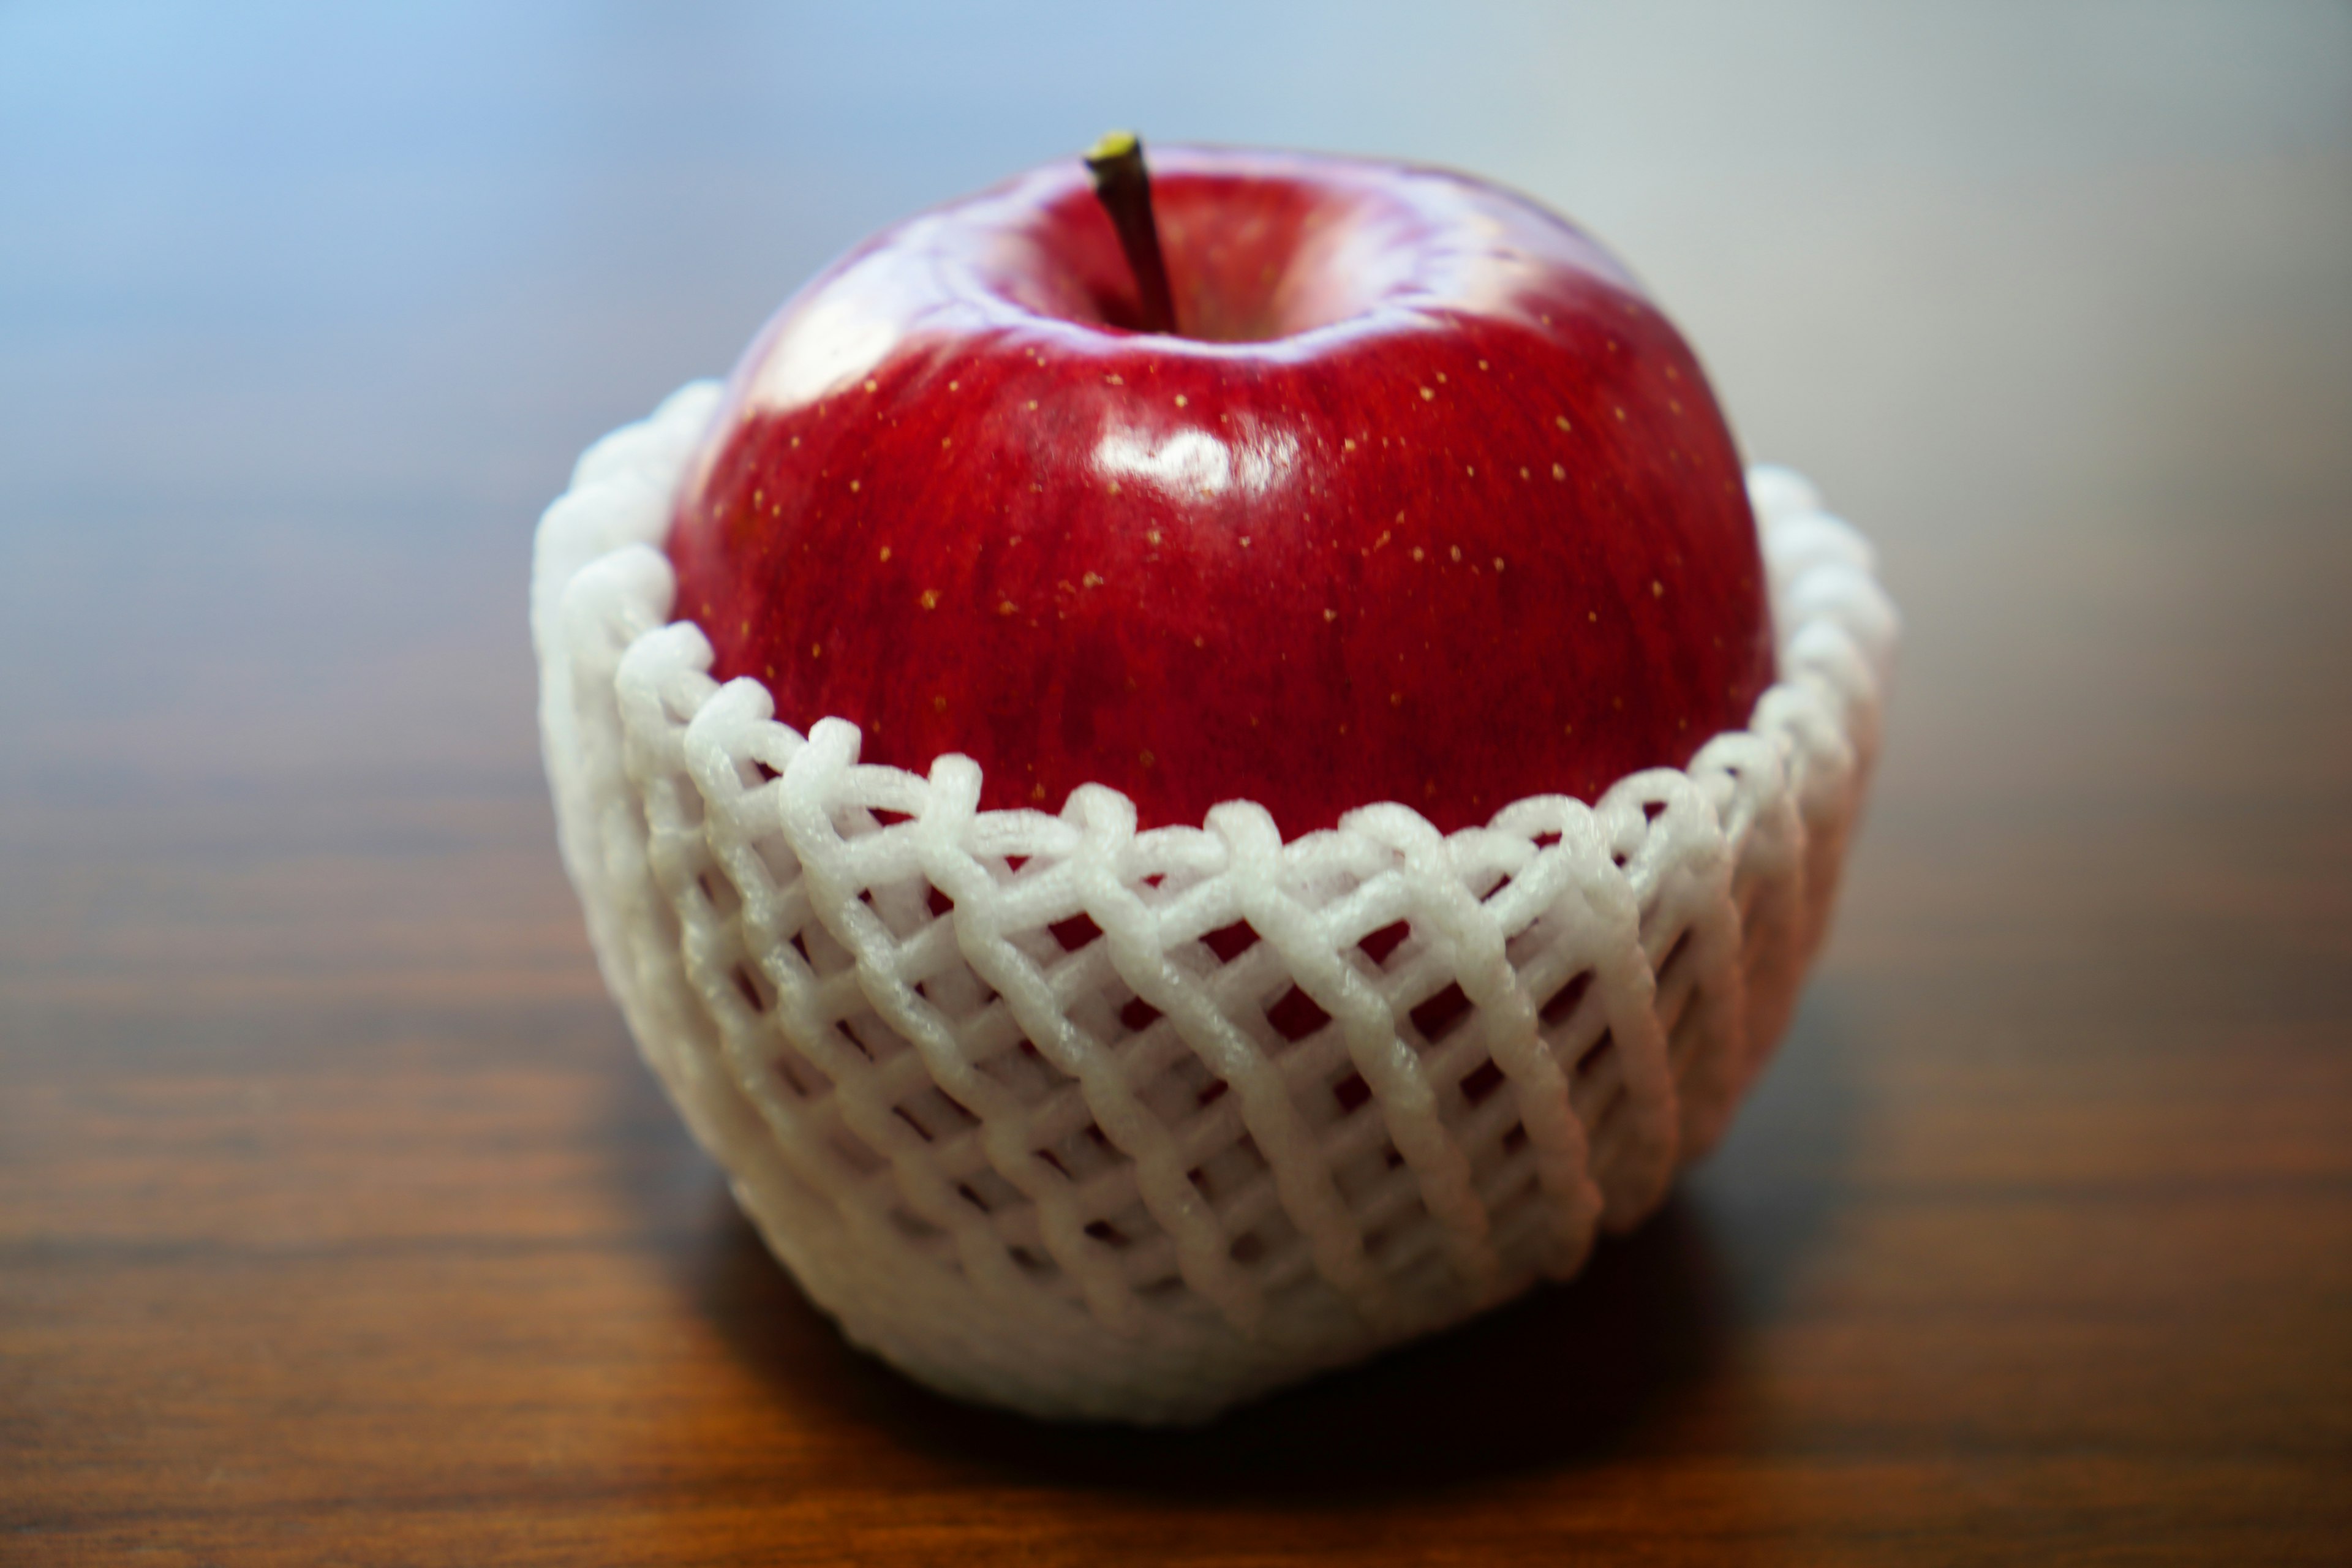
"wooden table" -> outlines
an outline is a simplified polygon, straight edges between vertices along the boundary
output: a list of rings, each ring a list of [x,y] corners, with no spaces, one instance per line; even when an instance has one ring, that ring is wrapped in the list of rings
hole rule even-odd
[[[2342,1562],[2352,1558],[2352,25],[2340,6],[2042,15],[1871,8],[1768,24],[1730,5],[1651,22],[1399,6],[1296,17],[1238,5],[1089,32],[862,8],[785,16],[714,6],[676,22],[506,6],[420,21],[396,10],[114,20],[95,6],[0,12],[0,1561],[28,1563],[952,1562]],[[593,968],[538,775],[522,594],[530,524],[582,444],[732,353],[793,282],[864,231],[1132,118],[1152,132],[1408,153],[1490,171],[1583,216],[1634,259],[1707,354],[1750,448],[1808,468],[1876,538],[1910,625],[1888,758],[1833,942],[1780,1058],[1720,1155],[1586,1275],[1467,1331],[1181,1436],[1051,1429],[940,1402],[847,1350],[769,1259],[642,1069]]]

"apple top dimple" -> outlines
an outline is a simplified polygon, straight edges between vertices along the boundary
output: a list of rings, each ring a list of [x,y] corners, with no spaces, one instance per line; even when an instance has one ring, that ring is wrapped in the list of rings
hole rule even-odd
[[[1640,298],[1631,276],[1596,243],[1552,214],[1499,187],[1443,171],[1229,149],[1154,149],[1154,186],[1181,335],[1160,337],[1171,353],[1246,360],[1315,354],[1326,334],[1417,330],[1457,313],[1544,326],[1563,273]],[[753,345],[732,396],[744,414],[787,412],[855,384],[920,336],[958,337],[993,328],[1034,333],[1063,352],[1087,353],[1132,335],[1134,281],[1079,166],[1052,165],[909,219],[853,251],[791,300]]]

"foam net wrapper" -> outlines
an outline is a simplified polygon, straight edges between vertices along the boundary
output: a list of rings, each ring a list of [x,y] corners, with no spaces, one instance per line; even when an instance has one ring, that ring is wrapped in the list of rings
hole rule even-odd
[[[1825,921],[1871,761],[1896,623],[1863,541],[1785,469],[1750,473],[1771,582],[1780,672],[1745,731],[1714,738],[1687,767],[1627,776],[1592,807],[1563,796],[1522,799],[1483,826],[1444,835],[1406,806],[1372,805],[1289,843],[1256,805],[1220,805],[1202,826],[1137,831],[1130,803],[1101,786],[1076,791],[1062,814],[979,810],[980,768],[948,755],[925,775],[859,763],[856,729],[824,719],[805,737],[778,721],[756,681],[714,682],[702,632],[670,619],[674,578],[660,547],[676,487],[719,394],[701,382],[592,448],[539,528],[531,612],[542,677],[541,727],[564,852],[604,973],[645,1055],[777,1256],[851,1338],[942,1391],[1048,1416],[1182,1423],[1468,1316],[1580,1265],[1600,1232],[1630,1228],[1660,1205],[1677,1169],[1709,1150],[1782,1031]]]

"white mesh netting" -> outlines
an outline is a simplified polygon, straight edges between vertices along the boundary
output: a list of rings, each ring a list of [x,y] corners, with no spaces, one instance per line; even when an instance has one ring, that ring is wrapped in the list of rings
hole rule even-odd
[[[850,1337],[941,1390],[1048,1416],[1181,1423],[1467,1316],[1580,1264],[1599,1230],[1630,1228],[1659,1205],[1676,1169],[1710,1149],[1788,1021],[1805,964],[1821,938],[1871,760],[1896,626],[1863,541],[1785,469],[1751,472],[1780,635],[1780,676],[1745,731],[1713,739],[1688,767],[1628,776],[1596,805],[1535,797],[1449,837],[1402,805],[1371,805],[1289,844],[1258,807],[1221,805],[1204,826],[1137,832],[1130,803],[1108,788],[1079,790],[1062,814],[978,810],[978,766],[942,756],[928,776],[859,763],[856,728],[825,719],[805,738],[778,721],[756,681],[713,682],[702,633],[669,620],[674,580],[660,546],[675,488],[719,393],[698,382],[591,449],[538,530],[531,616],[542,675],[541,729],[564,854],[605,976],[647,1058],[776,1254]]]

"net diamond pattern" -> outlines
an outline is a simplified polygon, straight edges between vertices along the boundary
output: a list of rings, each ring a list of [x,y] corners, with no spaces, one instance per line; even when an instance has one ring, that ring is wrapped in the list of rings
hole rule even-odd
[[[1676,1170],[1710,1148],[1781,1032],[1824,924],[1871,760],[1897,623],[1862,540],[1785,469],[1750,474],[1772,582],[1782,672],[1745,731],[1717,737],[1689,766],[1626,777],[1593,807],[1560,796],[1519,801],[1483,827],[1444,836],[1407,807],[1376,805],[1291,843],[1252,805],[1219,806],[1203,826],[1140,831],[1123,795],[1089,786],[1059,814],[979,810],[978,766],[950,755],[923,775],[860,763],[855,727],[826,719],[803,736],[778,721],[757,682],[714,683],[702,633],[670,618],[673,583],[660,543],[675,488],[719,393],[699,382],[591,449],[539,529],[531,614],[542,675],[541,728],[563,851],[604,973],[646,1056],[777,1255],[851,1337],[943,1391],[1049,1416],[1182,1423],[1463,1318],[1580,1266],[1600,1231],[1630,1228],[1659,1205]]]

